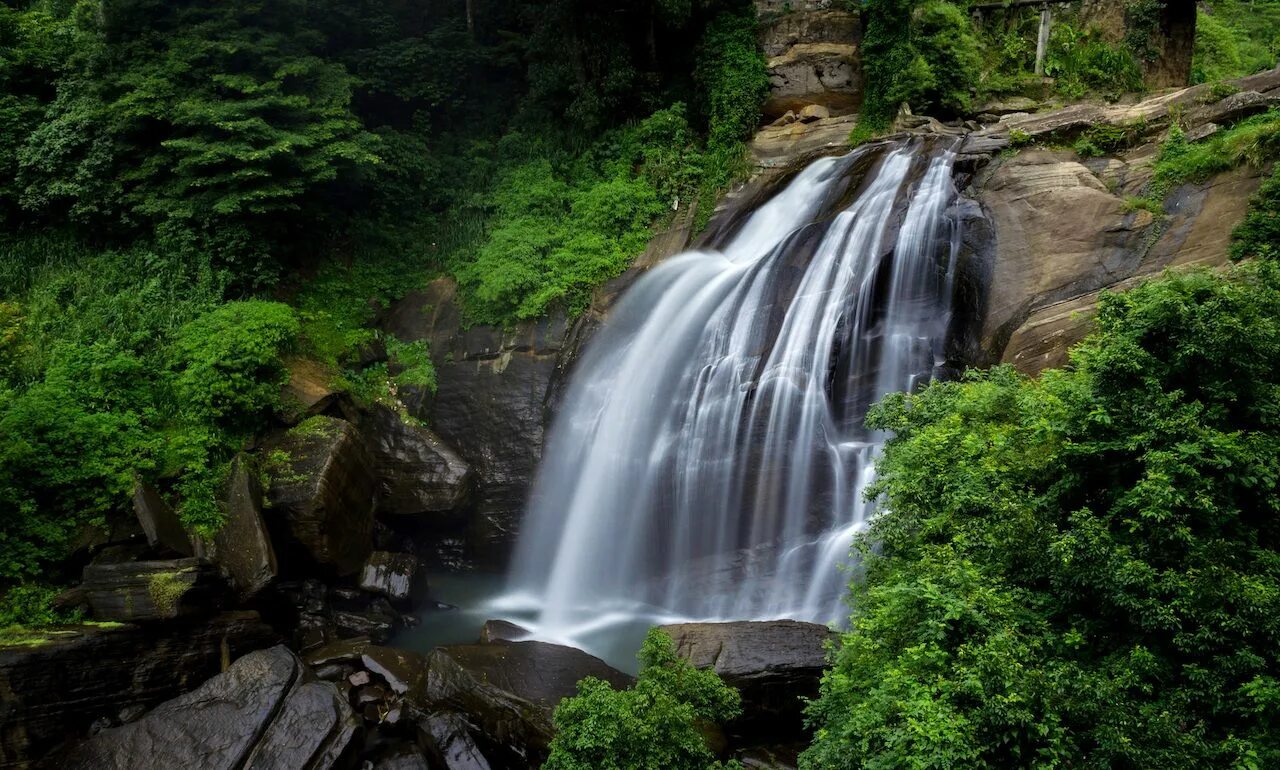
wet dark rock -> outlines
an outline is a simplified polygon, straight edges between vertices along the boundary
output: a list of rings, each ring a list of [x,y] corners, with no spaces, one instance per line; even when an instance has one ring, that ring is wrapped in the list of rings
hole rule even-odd
[[[838,637],[830,629],[819,625],[786,620],[761,622],[699,623],[663,626],[663,630],[675,641],[677,653],[697,667],[712,669],[742,694],[744,715],[727,726],[731,735],[750,738],[755,743],[761,739],[795,738],[803,735],[803,699],[816,697],[826,661],[828,643]]]
[[[415,748],[406,748],[379,759],[373,766],[374,770],[431,770],[426,758],[422,752]]]
[[[393,515],[410,515],[456,511],[467,502],[473,483],[473,474],[470,466],[436,434],[424,427],[407,424],[394,410],[377,404],[361,420],[361,429],[368,442],[379,485],[378,512]]]
[[[369,639],[350,639],[330,643],[306,653],[304,659],[311,667],[319,667],[334,664],[352,664],[359,663],[365,651],[370,647]]]
[[[85,567],[81,587],[96,621],[138,621],[170,619],[197,614],[210,614],[223,604],[227,590],[225,583],[209,563],[193,558],[178,560],[92,564]]]
[[[426,683],[427,663],[423,656],[411,651],[379,646],[368,646],[361,656],[361,662],[367,670],[382,678],[397,695],[412,699],[420,698]]]
[[[220,672],[223,656],[236,657],[277,642],[278,636],[253,612],[226,613],[202,622],[176,622],[146,625],[92,625],[70,626],[46,632],[45,637],[27,645],[0,648],[0,761],[0,765],[21,766],[43,756],[66,739],[83,737],[97,719],[106,727],[171,698]]]
[[[481,750],[474,736],[476,728],[460,715],[451,713],[437,713],[418,721],[419,741],[435,767],[445,770],[491,770],[493,766]]]
[[[244,767],[328,769],[339,765],[353,748],[360,725],[347,702],[331,683],[315,681],[300,660],[285,647],[280,646],[244,655],[224,673],[209,680],[194,691],[160,705],[138,721],[103,732],[72,748],[58,763],[68,770],[80,768],[133,770],[142,761],[153,767],[219,770]]]
[[[355,428],[344,420],[318,415],[266,443],[265,451],[271,478],[268,523],[276,549],[283,549],[286,543],[294,545],[293,554],[302,556],[341,575],[352,574],[360,568],[372,547],[374,483],[371,459]]]
[[[241,601],[252,598],[275,579],[279,572],[275,551],[262,514],[263,494],[256,466],[248,456],[240,455],[233,462],[232,469],[223,493],[222,508],[225,514],[225,523],[211,542],[205,546],[206,556],[226,572]]]
[[[416,557],[410,554],[375,551],[369,556],[360,572],[359,585],[363,590],[380,594],[394,601],[406,602],[416,595],[423,596],[427,589],[426,581]]]
[[[340,638],[348,638],[366,637],[375,642],[380,643],[389,640],[394,630],[394,623],[384,618],[355,612],[336,611],[331,615],[332,622]]]
[[[523,640],[530,636],[530,631],[514,623],[502,620],[488,620],[481,629],[479,640],[479,644],[496,644]]]
[[[427,420],[436,434],[470,465],[476,475],[474,514],[456,530],[435,533],[442,538],[465,537],[470,559],[483,563],[501,563],[509,553],[543,444],[547,399],[568,325],[564,315],[521,324],[511,331],[485,326],[463,327],[461,312],[455,300],[456,286],[449,278],[432,282],[425,290],[412,291],[390,308],[382,328],[405,342],[428,341],[436,369],[438,386],[433,398],[403,399],[416,417]]]
[[[514,642],[500,645],[461,645],[437,648],[428,658],[425,697],[425,710],[455,712],[477,727],[481,734],[535,766],[544,759],[553,733],[551,714],[561,700],[576,693],[576,682],[587,676],[597,677],[617,687],[630,686],[631,678],[583,651],[541,642]]]
[[[133,497],[134,510],[139,524],[144,532],[148,543],[152,548],[161,547],[185,556],[193,556],[192,544],[176,513],[154,488],[138,480],[135,485]]]

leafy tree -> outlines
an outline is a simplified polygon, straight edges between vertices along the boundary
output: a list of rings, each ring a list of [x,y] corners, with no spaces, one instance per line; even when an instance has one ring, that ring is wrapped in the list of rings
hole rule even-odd
[[[737,717],[741,710],[739,693],[724,684],[714,672],[696,669],[676,654],[671,638],[659,629],[651,629],[638,656],[642,669],[633,687],[619,692],[605,682],[590,676],[578,683],[578,695],[564,700],[555,711],[554,719],[557,730],[545,768],[549,770],[638,770],[650,768],[669,768],[673,770],[714,770],[727,767],[715,760],[698,725],[721,722]]]
[[[1173,275],[1101,301],[1097,333],[1073,352],[1074,368],[1030,380],[1004,368],[887,399],[871,413],[868,425],[892,432],[873,493],[884,499],[884,512],[857,546],[865,576],[854,583],[852,626],[809,714],[817,736],[803,763],[806,768],[903,767],[1270,767],[1280,762],[1280,726],[1276,721],[1280,672],[1280,267],[1266,261],[1237,268],[1227,279],[1208,272]]]

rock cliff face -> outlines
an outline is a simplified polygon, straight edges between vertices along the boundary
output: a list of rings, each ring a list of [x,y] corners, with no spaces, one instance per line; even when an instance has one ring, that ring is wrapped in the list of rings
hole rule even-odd
[[[809,105],[819,105],[835,116],[856,112],[862,101],[863,79],[860,51],[861,29],[858,14],[835,9],[832,2],[804,2],[780,3],[773,0],[758,0],[761,45],[767,59],[772,92],[763,109],[766,118],[772,120],[792,111],[798,114]]]
[[[1014,114],[966,140],[961,151],[992,160],[976,177],[970,192],[981,204],[993,229],[983,248],[987,252],[988,292],[981,323],[981,352],[972,364],[1010,363],[1030,374],[1067,363],[1067,350],[1090,332],[1092,313],[1102,289],[1123,290],[1168,268],[1194,266],[1220,267],[1227,264],[1232,229],[1244,218],[1251,195],[1258,189],[1265,170],[1247,166],[1172,190],[1159,215],[1133,208],[1126,201],[1144,190],[1159,146],[1176,114],[1190,136],[1208,136],[1224,125],[1280,104],[1280,69],[1235,81],[1238,93],[1216,100],[1207,85],[1167,93],[1133,105],[1108,107],[1084,104],[1040,115]],[[1016,130],[1031,138],[1060,143],[1100,123],[1139,130],[1135,148],[1110,158],[1082,159],[1069,150],[1027,149],[1008,158],[993,154],[1008,147],[1009,136]]]

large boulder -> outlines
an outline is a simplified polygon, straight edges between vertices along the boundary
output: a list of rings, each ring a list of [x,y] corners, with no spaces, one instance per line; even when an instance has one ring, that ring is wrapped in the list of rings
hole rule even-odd
[[[162,561],[131,561],[89,564],[84,568],[81,588],[96,620],[121,622],[173,619],[185,616],[209,613],[221,605],[225,597],[226,585],[209,562],[194,558]]]
[[[45,631],[19,645],[0,647],[0,767],[25,767],[69,738],[82,737],[93,723],[116,723],[123,714],[154,706],[219,673],[224,656],[239,656],[274,643],[277,634],[252,611],[222,614],[202,623],[177,622],[144,626],[112,624],[71,626]]]
[[[744,715],[726,728],[732,733],[758,744],[762,739],[785,740],[804,737],[803,712],[805,700],[817,697],[822,674],[827,664],[827,648],[837,635],[825,626],[788,620],[759,622],[700,623],[672,625],[661,627],[675,642],[677,653],[697,667],[711,669],[742,694]]]
[[[315,416],[265,443],[264,453],[270,478],[268,522],[276,548],[283,552],[288,546],[292,556],[300,555],[341,575],[352,574],[358,570],[372,549],[373,513],[375,482],[368,452],[356,429],[345,420],[324,416]]]
[[[233,462],[231,471],[224,489],[221,503],[225,518],[224,524],[211,541],[200,543],[202,554],[217,565],[227,575],[241,600],[246,600],[254,596],[273,581],[279,572],[275,551],[262,514],[263,494],[256,465],[247,455],[239,455]]]
[[[454,713],[476,727],[479,735],[494,746],[487,755],[494,764],[510,766],[511,757],[535,767],[544,759],[553,733],[551,714],[561,700],[576,693],[576,683],[586,676],[594,676],[620,688],[631,685],[631,678],[581,650],[533,641],[483,645],[460,645],[437,648],[429,657],[424,706],[429,713]]]
[[[135,514],[149,544],[153,548],[162,547],[185,556],[193,555],[192,543],[173,508],[162,498],[155,488],[139,480],[135,484],[133,499]]]
[[[380,594],[393,601],[406,603],[416,595],[421,596],[425,594],[427,587],[426,579],[416,556],[409,554],[375,551],[369,557],[362,568],[358,580],[359,587],[368,592]]]
[[[283,645],[245,655],[227,670],[191,692],[160,705],[138,721],[107,730],[72,748],[58,763],[63,769],[130,770],[143,764],[154,767],[220,770],[238,768],[299,768],[327,770],[350,758],[360,724],[343,695],[330,683],[315,680],[298,658]]]
[[[473,474],[469,465],[439,437],[425,427],[408,424],[394,410],[382,405],[375,405],[361,421],[361,429],[368,442],[379,486],[377,509],[380,514],[403,515],[449,512],[457,510],[466,502],[473,483]]]

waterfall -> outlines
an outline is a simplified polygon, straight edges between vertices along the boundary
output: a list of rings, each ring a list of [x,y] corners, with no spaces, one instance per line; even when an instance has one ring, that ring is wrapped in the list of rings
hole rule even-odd
[[[573,372],[562,410],[554,422],[520,539],[504,606],[534,611],[537,635],[576,643],[612,624],[640,620],[793,618],[824,623],[844,620],[845,561],[853,538],[872,512],[863,497],[882,438],[862,427],[866,409],[886,393],[917,388],[940,367],[948,331],[958,227],[948,212],[957,196],[952,178],[953,152],[901,145],[872,147],[816,161],[755,212],[716,249],[685,253],[649,271],[626,293]]]

